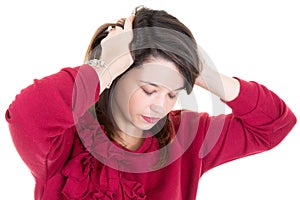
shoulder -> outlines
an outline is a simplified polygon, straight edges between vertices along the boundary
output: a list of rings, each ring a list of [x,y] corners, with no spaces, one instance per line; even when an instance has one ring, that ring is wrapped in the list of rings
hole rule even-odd
[[[199,112],[188,110],[182,109],[184,110],[174,110],[169,113],[169,119],[171,120],[175,130],[179,130],[181,128],[185,129],[183,130],[194,129],[199,129],[197,128],[201,125],[202,126],[206,124],[210,117],[208,113],[206,112]]]
[[[169,114],[170,119],[173,123],[174,122],[185,120],[191,120],[193,121],[198,119],[202,119],[209,118],[209,114],[206,112],[199,112],[188,110],[183,109],[181,110],[172,110]]]

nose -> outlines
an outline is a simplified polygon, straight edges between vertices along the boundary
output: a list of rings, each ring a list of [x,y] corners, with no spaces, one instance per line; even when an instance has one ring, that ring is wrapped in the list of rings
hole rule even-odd
[[[165,109],[160,105],[152,104],[150,107],[152,112],[160,115],[164,115],[165,111]]]
[[[163,96],[161,94],[160,97],[157,97],[154,102],[150,105],[151,111],[152,111],[157,114],[163,115],[165,112],[165,100]]]

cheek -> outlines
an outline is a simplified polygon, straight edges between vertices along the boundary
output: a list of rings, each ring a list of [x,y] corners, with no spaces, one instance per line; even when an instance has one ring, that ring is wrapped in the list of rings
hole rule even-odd
[[[147,108],[147,99],[145,99],[145,97],[138,89],[136,92],[132,94],[129,98],[129,112],[131,116],[134,115],[139,114],[143,114],[143,113]]]
[[[173,99],[172,99],[168,101],[165,108],[168,114],[172,109],[173,109],[177,101],[177,98]]]

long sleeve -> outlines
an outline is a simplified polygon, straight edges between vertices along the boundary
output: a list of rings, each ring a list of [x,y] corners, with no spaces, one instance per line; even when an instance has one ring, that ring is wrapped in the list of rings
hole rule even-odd
[[[94,70],[88,64],[83,66],[74,68],[65,68],[57,73],[38,80],[34,80],[34,83],[21,91],[16,97],[9,107],[6,113],[6,119],[8,123],[12,138],[18,152],[31,171],[37,181],[49,179],[56,171],[60,170],[66,161],[70,153],[72,147],[75,130],[75,124],[77,120],[91,105],[97,101],[100,89],[98,77]]]
[[[206,130],[206,134],[201,145],[199,156],[203,160],[202,173],[214,167],[229,161],[268,150],[278,145],[291,130],[296,123],[296,118],[292,112],[284,102],[284,101],[266,87],[255,82],[249,82],[239,79],[241,87],[239,95],[237,98],[227,104],[232,110],[232,114],[226,115],[222,115],[208,118],[204,126]]]

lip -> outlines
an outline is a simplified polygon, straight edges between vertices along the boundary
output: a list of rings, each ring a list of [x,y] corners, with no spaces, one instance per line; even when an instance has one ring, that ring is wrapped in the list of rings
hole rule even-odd
[[[160,119],[161,118],[156,118],[144,116],[141,117],[147,122],[152,124],[157,123]]]

